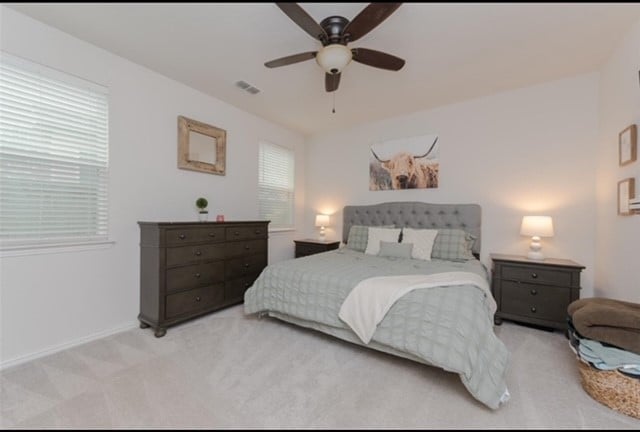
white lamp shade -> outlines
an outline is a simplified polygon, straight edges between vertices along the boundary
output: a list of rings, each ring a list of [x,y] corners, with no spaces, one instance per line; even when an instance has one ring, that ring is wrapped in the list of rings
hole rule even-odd
[[[549,216],[523,216],[520,234],[524,236],[552,237],[554,234],[552,218]]]
[[[335,74],[341,72],[346,65],[352,60],[352,51],[344,45],[338,44],[332,44],[324,47],[317,52],[316,59],[317,63],[329,74]]]
[[[315,225],[317,227],[325,227],[329,225],[330,219],[329,215],[319,214],[317,216],[316,214]]]

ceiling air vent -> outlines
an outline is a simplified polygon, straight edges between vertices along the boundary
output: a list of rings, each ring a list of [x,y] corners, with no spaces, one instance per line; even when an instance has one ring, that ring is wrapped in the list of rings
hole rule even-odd
[[[236,86],[252,94],[256,94],[260,92],[261,91],[257,88],[244,81],[239,81],[235,83]]]

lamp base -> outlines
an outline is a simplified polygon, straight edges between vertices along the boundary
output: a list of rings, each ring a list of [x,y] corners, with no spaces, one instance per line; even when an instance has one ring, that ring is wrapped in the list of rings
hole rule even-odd
[[[533,236],[530,245],[530,249],[527,255],[528,258],[532,260],[544,260],[544,256],[541,251],[541,247],[540,238],[539,236]]]
[[[538,251],[529,251],[527,255],[527,258],[533,260],[544,260],[545,258],[544,254]]]

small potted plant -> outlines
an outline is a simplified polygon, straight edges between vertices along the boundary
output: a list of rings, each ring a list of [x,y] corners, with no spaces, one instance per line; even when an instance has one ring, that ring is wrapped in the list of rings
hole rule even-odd
[[[208,217],[208,212],[206,209],[208,205],[208,202],[206,198],[200,197],[195,202],[196,206],[199,210],[199,221],[206,221]]]

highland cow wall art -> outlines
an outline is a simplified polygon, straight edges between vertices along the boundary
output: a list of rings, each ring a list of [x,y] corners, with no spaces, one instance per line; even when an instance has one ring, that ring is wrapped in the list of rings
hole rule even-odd
[[[373,144],[370,149],[370,160],[369,165],[370,175],[369,190],[389,190],[427,188],[437,188],[439,181],[439,148],[437,135],[420,136],[386,141]]]

